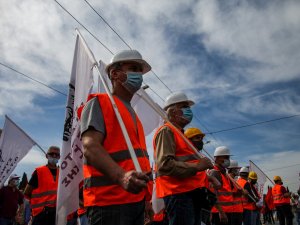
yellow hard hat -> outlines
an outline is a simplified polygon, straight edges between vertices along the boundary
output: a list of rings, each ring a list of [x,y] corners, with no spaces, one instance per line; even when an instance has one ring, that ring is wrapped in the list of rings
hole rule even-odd
[[[185,136],[190,139],[191,138],[197,135],[201,135],[203,138],[205,135],[200,129],[196,128],[188,128],[184,133]]]
[[[250,171],[248,177],[249,178],[255,180],[257,180],[257,175],[254,171]]]
[[[272,180],[277,181],[282,181],[281,177],[279,176],[274,176],[274,179]]]

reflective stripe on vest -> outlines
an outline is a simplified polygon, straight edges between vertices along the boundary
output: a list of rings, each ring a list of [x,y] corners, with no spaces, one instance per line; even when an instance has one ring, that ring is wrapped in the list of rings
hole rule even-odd
[[[198,188],[207,187],[208,185],[208,181],[207,176],[205,171],[199,172],[195,175],[187,178],[180,178],[169,176],[164,175],[164,174],[157,170],[157,166],[155,163],[155,170],[158,175],[156,179],[156,189],[157,197],[162,198],[166,196],[187,192]],[[199,162],[199,158],[195,153],[188,145],[180,135],[177,130],[167,123],[166,123],[158,129],[155,134],[153,140],[154,154],[154,158],[156,158],[156,145],[155,141],[158,134],[163,128],[168,127],[174,135],[174,139],[176,148],[175,156],[175,160],[184,162],[197,163]]]
[[[31,198],[38,198],[43,197],[49,195],[53,195],[54,193],[54,196],[57,192],[57,190],[53,190],[44,192],[41,193],[33,194],[32,193]]]
[[[50,170],[47,166],[43,166],[36,168],[36,169],[38,180],[38,187],[35,189],[33,189],[30,201],[30,203],[32,210],[32,215],[35,216],[42,212],[45,206],[52,207],[56,207],[57,191],[58,182],[59,170],[57,169],[56,179],[54,182],[53,176]]]
[[[256,203],[252,202],[250,202],[248,197],[244,195],[243,195],[241,199],[242,199],[243,208],[247,210],[256,210],[258,209],[256,205]],[[239,178],[237,181],[237,182],[244,190],[246,183],[247,185],[248,181],[242,178]]]
[[[216,191],[217,199],[217,203],[221,206],[223,211],[227,213],[239,213],[243,212],[243,209],[241,199],[239,198],[234,197],[233,192],[237,192],[237,188],[231,184],[231,182],[227,176],[221,172],[217,166],[214,166],[214,169],[220,173],[222,181],[222,187],[220,190]],[[210,212],[214,213],[218,212],[217,208],[214,206]]]
[[[113,182],[107,177],[87,162],[85,162],[84,167],[84,207],[95,206],[103,206],[114,205],[138,202],[145,198],[146,189],[138,194],[133,194],[126,191],[119,185]],[[124,138],[118,121],[116,117],[109,98],[107,94],[94,94],[89,96],[89,99],[96,97],[97,98],[101,108],[106,131],[106,135],[102,144],[104,148],[116,163],[126,171],[135,170],[135,168],[129,153],[127,145]],[[136,123],[134,121],[131,114],[121,100],[115,96],[113,96],[133,146],[137,155],[138,160],[141,167],[142,171],[147,172],[151,171],[147,152],[144,133],[142,125],[136,114],[135,113]]]
[[[55,205],[56,204],[56,200],[48,200],[50,201],[41,202],[43,203],[35,204],[31,205],[31,208],[34,209],[42,207],[51,205]]]
[[[282,193],[281,189],[282,185],[277,184],[276,183],[272,189],[272,193],[274,204],[277,205],[290,204],[290,198],[288,197],[284,197],[284,193]]]
[[[130,160],[131,158],[130,154],[128,149],[124,150],[121,150],[117,152],[111,153],[109,153],[110,157],[116,162],[120,162],[126,160]],[[147,157],[149,159],[148,153],[141,149],[134,149],[135,153],[137,157]],[[89,165],[85,158],[84,163],[85,165]]]

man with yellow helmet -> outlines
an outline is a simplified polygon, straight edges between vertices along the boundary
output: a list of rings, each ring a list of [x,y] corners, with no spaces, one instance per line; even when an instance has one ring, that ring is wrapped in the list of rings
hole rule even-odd
[[[248,180],[245,184],[243,188],[247,191],[249,196],[246,203],[244,205],[243,203],[244,211],[243,216],[244,216],[243,220],[243,224],[246,225],[259,225],[260,223],[260,215],[259,208],[257,204],[261,198],[255,186],[256,183],[258,178],[256,173],[254,171],[250,171],[248,176]]]
[[[274,204],[276,208],[279,221],[280,225],[292,225],[293,223],[293,214],[291,209],[290,200],[290,194],[283,185],[283,184],[282,180],[280,176],[275,176],[274,179],[275,184],[273,188],[272,189],[272,193],[274,201]]]
[[[194,128],[188,128],[184,133],[185,135],[193,144],[199,151],[203,149],[203,139],[205,136],[205,135],[200,129],[196,128],[192,127]]]

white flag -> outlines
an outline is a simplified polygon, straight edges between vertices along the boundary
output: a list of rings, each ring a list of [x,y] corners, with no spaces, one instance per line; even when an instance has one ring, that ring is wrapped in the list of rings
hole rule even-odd
[[[159,114],[144,100],[148,98],[148,103],[149,101],[156,105],[159,110],[160,108],[152,99],[146,92],[143,88],[140,89],[136,92],[131,101],[131,104],[138,116],[143,126],[144,130],[145,136],[149,135],[153,130],[158,128],[159,126],[163,124],[163,121]],[[161,109],[162,113],[164,113],[163,109],[162,111]]]
[[[3,130],[1,135],[0,142],[0,188],[12,172],[18,163],[29,151],[36,143],[20,128],[7,116],[5,116],[5,121]]]
[[[255,164],[250,160],[249,159],[250,163],[250,171],[254,171],[257,175],[258,178],[257,183],[258,192],[260,195],[261,198],[263,196],[264,186],[266,182],[267,178],[264,172]]]
[[[164,200],[161,198],[157,198],[156,191],[156,182],[154,181],[153,185],[152,200],[151,199],[152,203],[152,207],[155,214],[157,214],[162,211],[165,207]]]
[[[107,85],[110,90],[112,89],[112,86],[107,74],[105,70],[106,64],[102,61],[100,59],[98,67],[103,79],[105,80]],[[103,82],[101,81],[100,74],[98,77],[98,83],[97,92],[100,93],[106,93]]]
[[[82,169],[83,163],[83,157],[82,144],[80,140],[80,124],[77,115],[77,109],[86,102],[88,94],[91,92],[93,84],[93,68],[96,63],[93,55],[87,46],[85,42],[78,32],[75,48],[70,82],[69,85],[69,91],[66,109],[66,114],[64,128],[62,149],[57,200],[57,225],[66,225],[66,216],[77,210],[79,206],[79,185],[83,178],[83,173]]]

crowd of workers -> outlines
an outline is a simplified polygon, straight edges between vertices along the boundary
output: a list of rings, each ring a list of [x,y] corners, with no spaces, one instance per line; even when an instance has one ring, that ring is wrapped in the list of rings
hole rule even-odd
[[[183,129],[192,121],[193,113],[191,108],[194,103],[182,92],[174,93],[167,97],[164,107],[167,119],[162,126],[158,128],[153,138],[154,160],[154,168],[150,167],[143,127],[141,122],[131,106],[130,102],[135,92],[141,88],[144,74],[151,70],[151,66],[143,59],[139,52],[132,50],[124,50],[115,55],[107,66],[106,71],[111,81],[113,98],[123,120],[142,172],[137,171],[109,97],[107,94],[93,94],[89,96],[88,100],[79,116],[81,121],[81,134],[85,160],[83,168],[84,179],[80,187],[80,204],[77,211],[68,216],[68,225],[76,224],[79,218],[82,225],[140,225],[147,224],[192,225],[209,224],[216,225],[222,224],[237,225],[261,225],[260,216],[263,211],[265,223],[273,218],[272,207],[275,207],[280,225],[291,225],[293,218],[292,206],[296,208],[299,225],[300,205],[296,195],[292,196],[290,192],[285,188],[279,175],[274,177],[274,185],[269,196],[260,196],[256,188],[257,174],[246,167],[240,168],[237,162],[230,159],[231,155],[230,149],[224,146],[217,147],[214,152],[213,159],[206,158],[202,152],[204,135],[199,128]],[[48,164],[35,169],[24,191],[17,190],[19,178],[16,174],[11,175],[8,181],[8,185],[0,189],[0,225],[24,224],[41,225],[55,225],[57,191],[59,171],[57,164],[60,158],[60,149],[52,145],[48,150],[46,156],[48,160]],[[163,199],[164,208],[153,214],[152,201],[153,184],[156,188],[156,199]],[[271,199],[273,206],[267,204],[266,198]],[[22,215],[24,219],[16,219]]]

